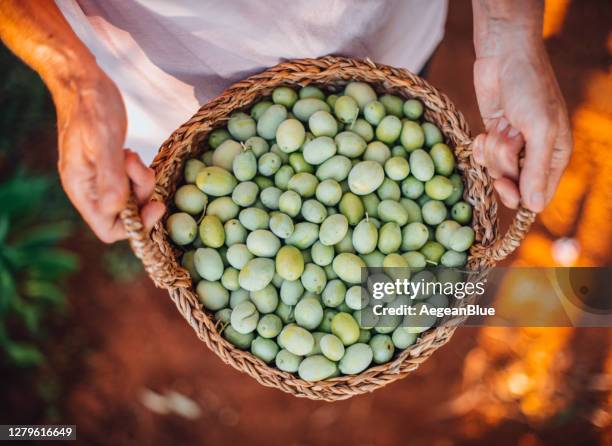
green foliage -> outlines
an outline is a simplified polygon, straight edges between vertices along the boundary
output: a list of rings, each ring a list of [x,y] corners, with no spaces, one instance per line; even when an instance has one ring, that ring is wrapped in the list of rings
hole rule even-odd
[[[128,243],[124,241],[107,247],[102,257],[104,270],[111,276],[114,282],[122,283],[131,281],[135,278],[142,274],[143,270],[142,264],[139,259],[134,256]]]
[[[53,120],[52,108],[49,99],[49,94],[37,74],[22,63],[4,46],[0,45],[0,111],[0,154],[14,148],[17,143],[30,132],[43,126],[51,127]]]
[[[66,297],[61,287],[61,280],[78,268],[78,258],[58,245],[72,233],[72,222],[65,217],[66,204],[57,201],[57,180],[50,176],[33,176],[20,171],[11,178],[0,184],[0,350],[4,351],[10,363],[20,366],[35,365],[43,359],[35,344],[42,334],[41,320],[50,308],[63,306]],[[19,341],[14,339],[14,334],[19,334]]]

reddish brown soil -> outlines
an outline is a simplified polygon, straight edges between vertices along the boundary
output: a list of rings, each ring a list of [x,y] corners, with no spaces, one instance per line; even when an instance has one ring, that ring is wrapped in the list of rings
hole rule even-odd
[[[449,414],[447,404],[462,392],[464,357],[476,346],[478,330],[464,328],[413,375],[376,392],[333,404],[298,399],[265,387],[225,365],[199,341],[163,291],[155,289],[144,275],[129,283],[117,283],[101,271],[100,260],[104,247],[85,233],[73,245],[83,257],[83,270],[70,284],[69,319],[56,323],[46,349],[48,362],[39,373],[4,370],[0,388],[0,422],[31,423],[48,421],[77,424],[79,443],[91,445],[245,444],[326,445],[524,445],[585,445],[604,444],[605,433],[591,422],[589,416],[607,397],[587,390],[588,377],[603,370],[610,336],[607,330],[576,330],[566,350],[573,363],[557,391],[573,390],[572,402],[563,412],[539,424],[528,423],[525,418],[505,419],[486,428],[474,429],[474,417]],[[583,90],[592,72],[606,72],[606,39],[610,22],[609,5],[605,1],[572,2],[561,34],[549,41],[549,49],[571,111],[584,101]],[[471,12],[468,0],[452,0],[446,38],[433,58],[428,79],[448,94],[466,116],[475,132],[481,128],[472,86]],[[201,416],[195,420],[150,412],[140,401],[144,388],[158,392],[177,391],[194,400],[201,407]],[[40,381],[49,382],[57,397],[59,415],[45,411],[45,403],[33,385]]]

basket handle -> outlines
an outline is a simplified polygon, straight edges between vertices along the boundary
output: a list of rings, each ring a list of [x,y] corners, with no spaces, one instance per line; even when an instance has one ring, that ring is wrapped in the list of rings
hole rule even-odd
[[[516,250],[528,232],[537,215],[534,212],[520,205],[509,227],[503,236],[499,237],[493,244],[483,247],[483,251],[477,255],[492,259],[497,262],[503,260]]]
[[[495,241],[491,244],[478,249],[474,254],[480,257],[488,258],[494,260],[495,262],[502,261],[515,251],[527,234],[536,217],[536,213],[528,209],[521,203],[520,203],[516,213],[510,225],[505,233],[501,237],[497,237]],[[476,165],[472,158],[473,154],[472,148],[475,138],[467,146],[468,155],[472,160],[472,166]],[[519,167],[522,168],[524,159],[521,153],[519,160]]]
[[[173,260],[169,262],[174,256],[165,255],[158,243],[156,243],[146,231],[140,215],[139,207],[135,196],[132,189],[125,208],[122,210],[119,215],[125,228],[129,242],[134,253],[142,262],[146,271],[152,279],[157,287],[166,289],[191,286],[191,280],[187,271],[181,267]]]

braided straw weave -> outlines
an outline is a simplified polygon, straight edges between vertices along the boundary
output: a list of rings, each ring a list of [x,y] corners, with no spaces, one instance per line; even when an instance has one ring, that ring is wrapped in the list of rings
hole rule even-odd
[[[204,106],[187,122],[175,131],[161,147],[152,165],[156,174],[155,199],[172,206],[171,199],[182,177],[184,164],[190,158],[200,155],[205,148],[203,142],[210,131],[225,125],[232,111],[246,108],[261,98],[270,94],[275,87],[282,85],[304,86],[310,84],[321,86],[329,90],[337,90],[351,80],[368,82],[380,92],[392,93],[408,98],[419,98],[426,105],[425,117],[439,127],[456,153],[458,164],[466,183],[464,197],[473,207],[476,242],[469,253],[468,268],[479,269],[490,267],[511,253],[524,237],[535,217],[533,213],[523,208],[519,210],[506,234],[500,238],[497,220],[497,205],[493,194],[492,181],[482,168],[475,164],[471,155],[471,139],[466,121],[446,96],[419,77],[405,70],[361,60],[330,56],[317,59],[294,60],[283,63],[235,84]],[[452,336],[457,324],[449,324],[431,329],[423,334],[415,345],[401,352],[392,362],[370,368],[357,376],[343,376],[317,382],[308,382],[269,366],[251,354],[234,347],[220,335],[219,326],[203,308],[195,292],[188,274],[176,260],[180,252],[170,244],[163,224],[158,224],[149,236],[145,233],[133,198],[121,215],[135,253],[141,260],[156,286],[166,289],[180,312],[203,342],[226,363],[254,378],[263,385],[277,388],[296,396],[318,400],[333,401],[372,391],[401,378],[413,371]]]

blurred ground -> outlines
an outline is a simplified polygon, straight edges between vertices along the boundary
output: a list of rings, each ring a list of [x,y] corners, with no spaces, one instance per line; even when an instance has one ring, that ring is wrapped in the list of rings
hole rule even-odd
[[[105,248],[86,233],[70,244],[83,256],[83,270],[70,284],[70,319],[56,326],[45,348],[48,360],[41,372],[6,371],[0,384],[0,418],[3,423],[63,422],[76,425],[80,442],[84,444],[181,444],[394,445],[398,444],[446,446],[475,445],[581,445],[612,444],[612,361],[610,329],[459,329],[451,342],[440,350],[412,376],[369,395],[333,404],[300,400],[264,386],[226,366],[197,339],[166,296],[141,275],[125,283],[100,270]],[[535,265],[610,265],[612,246],[612,82],[609,71],[612,13],[609,1],[548,1],[545,33],[550,54],[571,113],[576,144],[573,160],[555,200],[545,212],[512,263]],[[468,0],[452,0],[445,39],[433,58],[428,80],[447,93],[471,123],[474,134],[481,129],[472,84],[471,8]],[[52,146],[53,135],[37,135]],[[50,411],[48,400],[57,401]],[[511,214],[503,213],[506,222]]]

